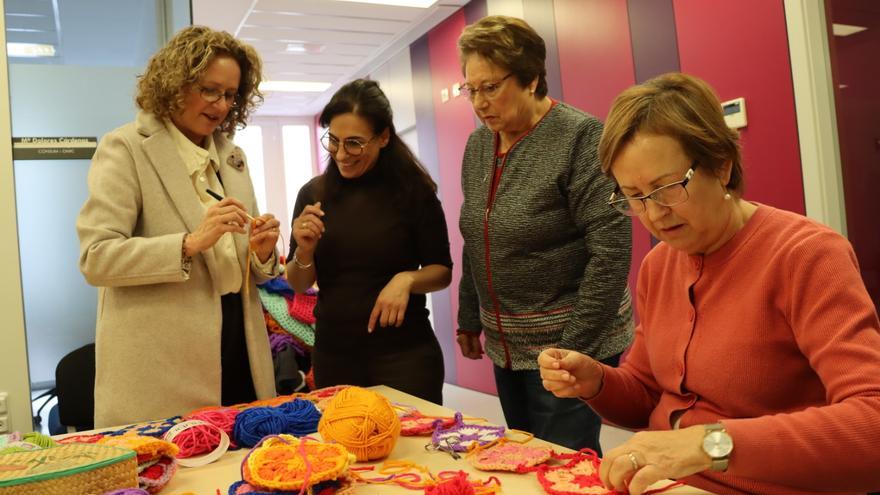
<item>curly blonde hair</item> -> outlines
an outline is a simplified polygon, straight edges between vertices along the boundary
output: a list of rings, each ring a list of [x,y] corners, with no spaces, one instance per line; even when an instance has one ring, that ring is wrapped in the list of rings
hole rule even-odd
[[[166,120],[183,109],[186,91],[203,76],[211,62],[218,56],[228,56],[236,60],[241,71],[241,79],[236,98],[236,103],[219,127],[222,132],[231,133],[246,126],[248,117],[264,99],[258,88],[262,78],[262,61],[254,48],[236,39],[226,31],[217,31],[204,26],[190,26],[180,31],[149,60],[145,73],[138,78],[136,103],[139,108]]]

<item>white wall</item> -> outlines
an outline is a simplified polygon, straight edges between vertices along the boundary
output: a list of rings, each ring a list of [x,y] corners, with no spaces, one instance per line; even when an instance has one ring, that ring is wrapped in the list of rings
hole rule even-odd
[[[10,431],[30,431],[32,427],[30,393],[22,296],[19,256],[11,146],[11,126],[9,108],[9,95],[6,50],[0,50],[0,230],[3,234],[0,239],[0,332],[0,392],[8,392],[8,412],[0,414],[8,417]],[[5,26],[5,16],[0,16],[0,46],[6,47]],[[4,10],[4,1],[0,0],[0,10]]]

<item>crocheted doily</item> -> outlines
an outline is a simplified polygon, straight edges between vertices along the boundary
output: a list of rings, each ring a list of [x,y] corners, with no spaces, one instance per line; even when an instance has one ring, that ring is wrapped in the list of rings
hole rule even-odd
[[[537,472],[538,479],[546,492],[551,495],[580,495],[584,494],[599,495],[615,495],[615,492],[606,490],[598,474],[600,461],[596,453],[588,449],[572,454],[567,454],[555,457],[562,459],[571,459],[563,465],[551,466],[546,464],[538,467]]]
[[[176,416],[170,418],[146,423],[132,424],[115,431],[108,431],[102,432],[104,436],[112,436],[133,435],[148,436],[160,438],[171,428],[182,420],[180,416]]]
[[[416,412],[400,417],[401,429],[401,435],[406,436],[424,436],[431,435],[438,425],[442,428],[449,428],[455,424],[455,418],[442,418],[425,416],[417,411]]]
[[[342,476],[356,459],[340,444],[320,442],[309,438],[298,438],[291,435],[283,434],[264,438],[248,455],[242,466],[242,478],[248,483],[259,489],[267,489],[277,491],[300,490],[305,483],[307,488],[324,481],[333,480]]]
[[[469,459],[475,468],[485,471],[502,471],[525,472],[530,468],[543,463],[550,459],[553,450],[549,447],[529,446],[518,443],[505,442],[488,447],[473,454]]]
[[[441,450],[449,449],[454,452],[465,452],[474,446],[486,444],[504,437],[506,428],[502,426],[482,425],[463,423],[461,412],[456,412],[454,418],[454,424],[445,429],[442,425],[437,425],[435,430],[432,435],[432,442],[435,447]]]

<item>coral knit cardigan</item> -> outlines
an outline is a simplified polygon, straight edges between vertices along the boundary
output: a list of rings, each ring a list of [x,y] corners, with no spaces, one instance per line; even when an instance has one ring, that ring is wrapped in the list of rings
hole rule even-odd
[[[819,490],[856,493],[880,488],[880,326],[874,304],[865,290],[853,251],[846,238],[803,216],[759,204],[757,210],[741,231],[717,251],[703,256],[688,255],[661,243],[643,260],[638,283],[638,308],[641,319],[630,355],[619,369],[606,368],[603,389],[589,404],[607,420],[629,428],[671,429],[674,416],[681,415],[680,427],[721,421],[735,442],[727,473],[705,472],[683,479],[686,483],[718,493],[807,493]]]

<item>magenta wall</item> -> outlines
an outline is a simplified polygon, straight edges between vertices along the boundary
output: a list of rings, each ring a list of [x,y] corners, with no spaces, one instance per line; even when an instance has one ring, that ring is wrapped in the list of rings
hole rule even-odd
[[[462,80],[456,45],[458,37],[466,24],[464,13],[461,10],[430,31],[428,37],[433,107],[441,185],[441,198],[446,216],[454,265],[452,283],[450,287],[453,326],[457,320],[458,304],[458,287],[461,277],[461,256],[463,243],[458,226],[459,213],[462,202],[460,179],[461,160],[469,134],[475,129],[473,113],[469,102],[463,97],[451,98],[446,102],[441,101],[440,90]],[[463,358],[456,346],[457,385],[490,393],[495,393],[494,377],[489,359],[477,361]]]
[[[782,1],[752,0],[673,0],[680,58],[681,70],[701,77],[712,85],[722,100],[745,97],[748,117],[748,126],[741,130],[744,163],[746,175],[746,198],[803,214],[805,210],[804,196],[784,10]]]

